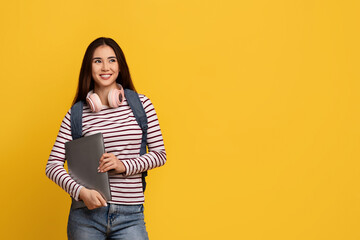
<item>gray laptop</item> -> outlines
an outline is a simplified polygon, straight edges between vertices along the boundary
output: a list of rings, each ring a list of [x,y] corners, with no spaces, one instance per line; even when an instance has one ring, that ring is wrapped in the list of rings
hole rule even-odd
[[[70,176],[78,183],[84,186],[89,189],[93,189],[96,190],[103,195],[106,201],[111,200],[110,187],[108,177],[108,173],[99,173],[97,169],[99,165],[99,161],[104,152],[104,142],[103,138],[102,133],[98,133],[93,135],[81,138],[71,141],[65,143],[65,152],[66,158],[68,162],[68,168]]]

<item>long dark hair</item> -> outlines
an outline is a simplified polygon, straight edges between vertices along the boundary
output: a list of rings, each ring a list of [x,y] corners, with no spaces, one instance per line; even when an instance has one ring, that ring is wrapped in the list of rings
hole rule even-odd
[[[94,89],[94,81],[92,78],[92,60],[93,54],[96,48],[100,46],[105,45],[110,46],[114,50],[119,66],[120,72],[116,80],[116,82],[122,85],[126,89],[130,89],[136,91],[133,83],[131,77],[129,69],[123,52],[119,45],[111,38],[100,37],[94,40],[88,47],[85,53],[82,64],[80,72],[78,86],[76,94],[72,104],[74,104],[80,100],[85,101],[88,92]]]

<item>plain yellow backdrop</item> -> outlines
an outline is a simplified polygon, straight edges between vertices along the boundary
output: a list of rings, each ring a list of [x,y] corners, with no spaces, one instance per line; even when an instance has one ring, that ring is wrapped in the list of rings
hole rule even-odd
[[[190,239],[303,240],[360,239],[360,176],[359,77],[360,51],[359,18],[360,6],[358,1],[342,0],[274,0],[232,1],[228,0],[74,1],[17,0],[0,2],[0,26],[1,120],[0,124],[1,172],[0,176],[1,198],[1,239],[66,239],[66,228],[70,199],[64,191],[45,176],[45,166],[63,117],[69,108],[74,96],[83,55],[89,43],[99,36],[111,37],[116,40],[124,51],[137,90],[151,99],[157,111],[164,138],[168,161],[165,166],[149,171],[145,208],[145,218],[150,239]]]

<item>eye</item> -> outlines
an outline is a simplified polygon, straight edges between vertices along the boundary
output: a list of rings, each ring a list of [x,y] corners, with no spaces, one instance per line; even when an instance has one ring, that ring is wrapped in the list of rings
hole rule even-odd
[[[116,59],[110,59],[109,62],[116,62]]]
[[[93,62],[95,63],[101,63],[101,60],[98,59]]]

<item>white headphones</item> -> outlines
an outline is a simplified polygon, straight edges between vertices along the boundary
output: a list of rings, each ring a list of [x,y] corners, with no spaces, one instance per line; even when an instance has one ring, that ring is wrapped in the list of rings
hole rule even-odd
[[[111,108],[116,108],[120,106],[123,103],[124,99],[124,91],[123,87],[119,84],[116,85],[118,85],[120,89],[111,89],[108,94],[108,101]],[[98,95],[91,90],[87,95],[86,100],[91,109],[92,112],[99,112],[102,108],[102,104],[100,99]]]

